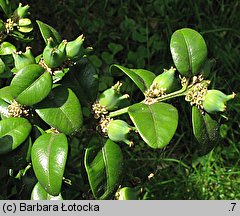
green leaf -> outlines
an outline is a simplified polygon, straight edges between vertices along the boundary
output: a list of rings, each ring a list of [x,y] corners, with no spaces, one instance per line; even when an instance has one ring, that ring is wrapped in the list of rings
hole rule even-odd
[[[170,45],[171,52],[175,66],[181,74],[182,75],[187,77],[196,75],[200,72],[201,68],[205,61],[207,56],[207,47],[205,42],[202,36],[196,31],[192,29],[187,28],[183,28],[174,32],[171,38]]]
[[[1,98],[0,100],[0,114],[2,119],[8,117],[8,108],[9,104],[3,100]]]
[[[65,134],[60,133],[58,134],[45,134],[40,136],[34,143],[32,148],[31,155],[32,163],[35,174],[39,182],[46,192],[52,195],[52,196],[56,196],[60,194],[62,184],[62,180],[66,163],[68,151],[68,143]]]
[[[153,81],[156,76],[155,74],[149,71],[142,69],[129,69],[120,65],[115,64],[111,66],[111,70],[113,73],[117,70],[116,69],[121,71],[123,72],[131,78],[132,80],[138,87],[143,93],[150,87]]]
[[[11,55],[15,50],[16,52],[16,47],[12,44],[8,42],[3,42],[2,44],[1,42],[0,49],[0,55]]]
[[[91,142],[90,146],[86,149],[84,163],[85,161],[85,166],[90,184],[93,194],[96,199],[106,199],[110,198],[113,193],[114,193],[116,188],[118,187],[120,182],[123,169],[123,158],[121,150],[119,146],[109,139],[104,143],[101,139],[96,139]]]
[[[178,113],[176,108],[169,104],[160,102],[161,103],[156,103],[149,105],[141,103],[135,104],[128,108],[128,112],[141,137],[150,147],[155,148],[163,148],[169,143],[173,136],[176,130],[178,123]]]
[[[9,152],[15,149],[24,142],[29,135],[30,132],[32,127],[30,123],[24,118],[19,118],[7,118],[0,121],[0,154],[8,153]]]
[[[52,127],[56,128],[59,131],[64,133],[68,135],[78,131],[81,129],[83,119],[82,114],[81,107],[80,103],[78,99],[71,89],[59,85],[52,90],[48,97],[43,100],[43,101],[36,105],[36,111],[39,116],[48,124]]]
[[[123,50],[124,48],[121,44],[111,43],[110,44],[109,42],[108,47],[111,51],[113,55],[115,55],[119,52]]]
[[[200,110],[193,106],[192,109],[192,119],[193,131],[194,135],[198,142],[197,150],[198,154],[203,155],[204,155],[210,152],[220,140],[219,130],[219,126],[218,122],[212,119],[210,115],[206,113],[202,114]]]
[[[12,97],[11,88],[10,86],[6,86],[0,89],[0,98],[6,102],[10,104],[14,101],[14,98]]]
[[[28,43],[32,41],[34,38],[32,37],[27,36],[24,34],[16,30],[14,30],[11,32],[11,36],[18,40],[20,40],[22,42]]]
[[[53,196],[47,193],[44,189],[39,182],[37,182],[32,191],[31,196],[31,200],[63,200],[62,196],[60,195],[62,194],[56,195],[58,196]]]
[[[98,79],[96,70],[93,66],[89,61],[88,59],[84,58],[83,59],[73,66],[64,77],[62,81],[62,84],[67,87],[72,89],[79,99],[82,105],[88,106],[92,104],[96,99],[98,91]]]
[[[52,88],[52,78],[50,73],[40,66],[36,64],[30,64],[19,70],[12,80],[10,85],[11,89],[12,96],[14,97],[16,101],[24,105],[26,105],[30,106],[37,103],[41,101],[48,95]]]
[[[14,150],[6,154],[2,155],[1,154],[0,161],[5,167],[18,170],[25,168],[30,161],[30,157],[32,144],[31,138],[29,137],[19,146]]]
[[[102,64],[102,60],[96,55],[92,55],[88,57],[88,58],[93,65],[97,68],[100,68]]]
[[[54,46],[60,44],[62,40],[60,35],[54,28],[47,24],[42,22],[42,21],[37,20],[36,22],[37,22],[39,28],[43,38],[46,44],[47,44],[47,39],[49,39],[51,37],[53,40]]]
[[[104,52],[101,54],[101,58],[105,61],[105,63],[110,65],[111,64],[112,64],[114,60],[113,59],[114,56],[112,56],[114,55],[108,52]]]
[[[6,14],[8,17],[11,9],[11,6],[7,0],[0,0],[0,6],[5,14]]]

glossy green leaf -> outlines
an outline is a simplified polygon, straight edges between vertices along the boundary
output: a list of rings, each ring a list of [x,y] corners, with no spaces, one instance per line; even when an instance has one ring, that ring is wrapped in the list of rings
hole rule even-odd
[[[163,148],[169,143],[173,136],[176,130],[178,123],[178,113],[176,108],[169,104],[160,102],[161,103],[156,103],[149,105],[141,103],[135,104],[131,106],[128,110],[130,117],[142,138],[150,147],[155,148]]]
[[[27,35],[18,31],[19,30],[14,30],[11,32],[11,36],[18,40],[20,40],[22,42],[28,43],[32,41],[34,38],[29,36],[30,35]]]
[[[82,114],[81,107],[80,103],[78,99],[71,89],[59,85],[52,90],[48,97],[43,100],[43,101],[36,105],[36,111],[39,116],[48,124],[52,127],[56,128],[57,130],[66,134],[71,134],[80,130],[81,128],[83,119]]]
[[[176,67],[181,74],[181,75],[189,77],[189,76],[193,76],[199,73],[201,69],[201,68],[205,61],[207,56],[207,49],[206,44],[202,36],[196,31],[192,29],[187,28],[183,28],[174,32],[171,38],[170,45],[171,52],[174,63]]]
[[[53,38],[53,42],[55,46],[56,45],[60,44],[62,40],[60,35],[54,28],[47,24],[42,22],[42,21],[37,20],[36,22],[37,22],[39,28],[43,38],[46,44],[47,44],[47,39],[51,38],[49,37]]]
[[[0,99],[1,99],[10,104],[11,103],[14,101],[14,98],[12,97],[11,88],[10,86],[6,86],[0,89]]]
[[[93,194],[96,199],[107,199],[111,197],[115,191],[115,190],[119,185],[123,169],[123,158],[121,150],[119,146],[109,139],[103,144],[101,139],[96,139],[91,142],[90,146],[86,149],[85,158],[85,167],[87,172],[88,178]]]
[[[29,135],[30,132],[32,127],[30,123],[24,118],[7,118],[0,121],[0,154],[2,154],[7,153],[15,149],[24,142]]]
[[[89,61],[88,59],[84,58],[76,64],[70,68],[70,69],[63,79],[62,84],[67,87],[72,89],[79,99],[82,105],[88,105],[92,104],[95,100],[97,96],[98,90],[98,79],[96,70],[93,66]]]
[[[9,104],[3,100],[1,98],[0,100],[0,114],[2,119],[8,117],[8,108]]]
[[[3,42],[2,44],[1,42],[0,49],[0,55],[11,55],[15,50],[16,52],[16,47],[12,44],[8,42]]]
[[[120,65],[118,65],[114,64],[113,66],[112,64],[111,70],[114,74],[114,71],[119,70],[123,72],[131,78],[132,80],[138,87],[144,94],[145,92],[151,85],[156,76],[155,74],[149,71],[142,69],[129,69]]]
[[[6,154],[0,156],[0,163],[2,163],[5,167],[18,170],[25,168],[30,161],[30,157],[32,144],[31,138],[29,137],[19,146],[14,150]]]
[[[195,106],[193,107],[192,108],[192,119],[193,131],[194,135],[198,142],[197,151],[200,155],[204,155],[210,152],[215,146],[219,141],[220,138],[219,133],[219,125],[217,121],[213,120],[209,114],[205,113],[204,116]]]
[[[39,182],[37,182],[32,191],[31,196],[31,200],[63,200],[62,196],[60,195],[62,194],[56,195],[58,196],[53,196],[47,193],[44,189]]]
[[[11,91],[12,95],[15,99],[15,100],[21,104],[30,106],[31,105],[35,104],[41,101],[48,95],[52,88],[52,78],[50,73],[40,66],[36,64],[32,64],[26,66],[17,72],[17,73],[11,82]]]
[[[31,155],[32,163],[35,174],[39,182],[45,190],[45,191],[53,196],[57,196],[61,192],[62,180],[66,163],[68,151],[68,143],[65,134],[60,133],[58,134],[44,134],[39,137],[34,143],[32,148]]]
[[[8,1],[6,0],[0,0],[0,6],[6,15],[8,16],[11,8],[11,6],[10,6]]]

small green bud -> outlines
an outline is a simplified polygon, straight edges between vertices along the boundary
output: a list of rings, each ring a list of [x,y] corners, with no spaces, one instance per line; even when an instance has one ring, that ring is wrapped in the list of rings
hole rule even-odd
[[[127,139],[127,136],[132,129],[133,128],[124,121],[122,120],[111,120],[108,125],[107,128],[108,137],[113,141],[120,142],[122,141],[129,145],[132,145],[132,142]]]
[[[174,84],[175,79],[174,81],[174,77],[175,71],[176,69],[172,67],[168,70],[164,70],[164,72],[156,77],[153,82],[154,86],[155,85],[157,84],[159,89],[164,89],[166,93],[167,93],[171,92]]]
[[[26,49],[25,53],[19,52],[13,52],[13,55],[15,67],[18,71],[19,70],[26,66],[30,64],[35,64],[36,62],[34,57],[31,51],[31,48],[30,47],[26,47]]]
[[[113,110],[117,108],[121,100],[125,99],[129,97],[127,94],[123,95],[119,92],[122,84],[118,82],[118,83],[113,86],[110,88],[106,90],[101,94],[100,93],[99,100],[99,104],[104,107],[106,107],[107,110]]]
[[[66,48],[67,42],[68,41],[64,40],[57,46],[53,46],[53,39],[49,37],[47,45],[44,50],[43,53],[43,58],[46,65],[51,68],[55,68],[60,66],[64,61],[66,56]]]
[[[14,15],[19,16],[17,17],[22,18],[27,17],[28,13],[28,11],[30,7],[29,5],[22,6],[22,3],[19,3],[19,5],[17,9],[15,10]]]
[[[68,43],[66,47],[66,54],[67,58],[72,59],[78,58],[80,53],[81,53],[82,43],[83,45],[84,39],[83,35],[81,35],[78,37],[73,41],[68,42]]]
[[[116,194],[116,198],[119,200],[138,200],[138,196],[140,192],[138,189],[128,187],[124,187],[124,188],[119,189]]]
[[[229,100],[233,99],[236,95],[237,94],[233,93],[230,95],[226,95],[222,92],[218,90],[208,90],[206,94],[203,102],[203,106],[204,110],[208,112],[209,113],[222,112],[226,110],[226,102]]]
[[[1,58],[0,59],[0,74],[4,73],[5,69],[5,64]]]

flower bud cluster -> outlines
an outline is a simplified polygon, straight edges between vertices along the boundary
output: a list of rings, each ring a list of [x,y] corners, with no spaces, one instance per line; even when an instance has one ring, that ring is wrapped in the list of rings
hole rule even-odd
[[[189,90],[186,96],[185,95],[185,100],[189,102],[191,106],[195,106],[199,109],[203,110],[203,102],[205,98],[205,96],[207,92],[207,88],[211,81],[207,80],[205,82],[195,83]]]
[[[11,117],[25,117],[29,116],[29,109],[28,109],[24,106],[20,104],[16,101],[15,101],[9,105],[8,108],[8,116]]]
[[[17,26],[17,24],[10,18],[6,20],[5,26],[7,34],[8,34],[12,31],[13,31],[15,26]]]
[[[100,117],[104,117],[104,115],[108,114],[108,112],[105,106],[103,106],[98,102],[100,101],[96,101],[92,106],[92,110],[94,113],[94,117],[95,119],[99,119]]]
[[[186,96],[185,95],[185,100],[189,102],[191,106],[195,106],[204,113],[207,112],[211,114],[218,112],[222,112],[226,110],[226,102],[232,99],[236,96],[235,92],[230,95],[226,95],[222,92],[218,90],[212,89],[213,90],[208,90],[208,86],[211,82],[208,80],[204,80],[202,76],[200,75],[198,76],[194,76],[192,79],[192,84],[188,86],[188,90]]]
[[[164,72],[156,77],[153,81],[152,86],[151,84],[150,88],[145,91],[145,104],[152,104],[156,102],[157,102],[156,98],[162,97],[173,90],[175,79],[174,75],[176,70],[176,69],[172,67],[168,70],[164,69]]]
[[[120,89],[123,83],[117,82],[115,85],[101,93],[98,100],[92,106],[92,110],[94,114],[94,118],[96,119],[100,119],[98,123],[98,127],[97,127],[104,136],[108,136],[112,141],[121,142],[121,141],[129,145],[129,146],[133,146],[133,142],[128,140],[127,136],[132,129],[132,127],[122,120],[114,120],[108,116],[108,112],[117,108],[118,108],[120,101],[129,97],[127,94],[123,95],[120,93]]]

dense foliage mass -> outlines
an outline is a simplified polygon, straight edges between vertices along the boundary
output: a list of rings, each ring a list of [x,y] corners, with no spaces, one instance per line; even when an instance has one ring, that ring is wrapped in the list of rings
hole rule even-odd
[[[0,99],[0,158],[1,180],[8,186],[1,189],[1,199],[168,199],[237,199],[240,195],[231,189],[238,186],[238,154],[239,132],[233,128],[235,124],[239,129],[238,100],[235,93],[240,89],[233,85],[238,77],[230,79],[237,70],[238,62],[234,62],[235,54],[234,48],[230,59],[220,52],[222,47],[214,47],[215,40],[208,36],[212,32],[204,30],[200,33],[194,29],[201,29],[201,3],[191,3],[187,6],[183,3],[168,1],[148,1],[144,3],[127,1],[120,3],[113,1],[83,3],[75,1],[50,1],[56,6],[51,10],[40,10],[44,5],[39,2],[32,2],[32,14],[29,6],[13,1],[1,0],[2,16],[0,28],[0,76],[1,80]],[[187,24],[182,21],[176,24],[173,17],[169,17],[176,6],[187,9],[193,7],[198,16],[197,26]],[[214,34],[219,31],[229,34],[230,29],[226,28],[218,29],[214,28]],[[219,9],[208,3],[209,12]],[[228,41],[223,45],[231,47],[236,42]],[[99,8],[104,8],[105,13],[99,14]],[[227,6],[222,8],[226,12],[230,13]],[[65,21],[59,23],[58,16]],[[240,35],[236,30],[233,35]],[[47,19],[51,12],[51,20]],[[106,17],[114,17],[111,21]],[[185,17],[177,17],[178,21]],[[129,14],[129,9],[135,12]]]

